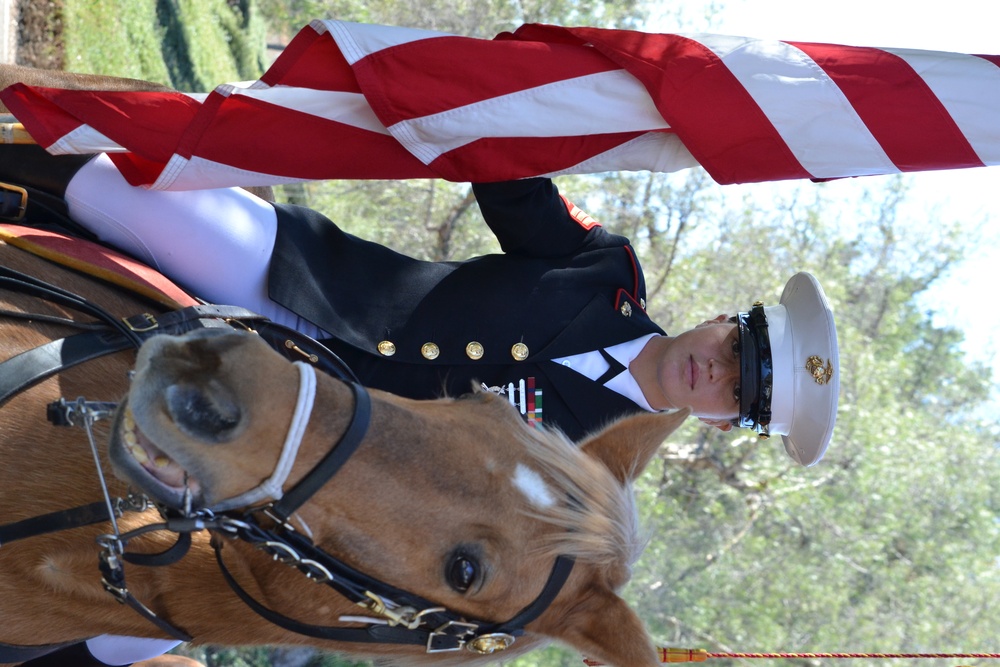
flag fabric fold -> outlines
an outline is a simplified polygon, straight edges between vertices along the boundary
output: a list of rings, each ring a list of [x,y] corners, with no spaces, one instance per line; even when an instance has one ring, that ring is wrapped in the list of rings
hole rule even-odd
[[[208,94],[61,90],[15,85],[0,93],[0,98],[39,143],[54,153],[109,152],[130,183],[161,189],[191,189],[340,178],[442,178],[455,181],[492,181],[533,176],[625,170],[673,171],[701,164],[720,184],[805,178],[823,179],[1000,164],[1000,57],[914,50],[870,48],[709,35],[662,34],[530,24],[489,41],[423,30],[316,20],[300,32],[258,82],[223,85]]]

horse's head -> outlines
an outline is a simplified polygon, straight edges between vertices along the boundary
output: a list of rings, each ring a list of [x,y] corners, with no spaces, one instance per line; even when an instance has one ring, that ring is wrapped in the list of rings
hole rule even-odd
[[[664,439],[687,415],[643,415],[618,422],[577,447],[555,432],[528,428],[505,399],[483,392],[456,399],[414,401],[372,391],[371,426],[359,447],[334,477],[297,510],[289,522],[310,535],[317,546],[356,569],[465,618],[503,624],[534,602],[546,585],[558,555],[577,561],[567,581],[514,646],[527,647],[546,637],[569,644],[590,657],[615,665],[653,665],[656,657],[641,622],[615,592],[629,579],[630,567],[642,548],[630,486]],[[169,506],[218,507],[258,497],[278,468],[289,467],[287,479],[281,474],[285,494],[315,467],[347,430],[356,400],[346,383],[319,374],[314,404],[306,427],[303,392],[310,392],[301,372],[254,335],[197,333],[185,337],[155,337],[141,349],[132,386],[114,429],[111,454],[120,475]],[[299,423],[303,437],[293,464],[287,458],[287,441]]]

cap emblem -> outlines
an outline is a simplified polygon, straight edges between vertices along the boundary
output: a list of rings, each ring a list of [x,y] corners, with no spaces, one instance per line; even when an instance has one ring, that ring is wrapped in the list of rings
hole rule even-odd
[[[825,364],[820,356],[812,355],[807,358],[805,366],[815,382],[820,385],[825,385],[831,380],[833,373],[833,366],[828,358]]]

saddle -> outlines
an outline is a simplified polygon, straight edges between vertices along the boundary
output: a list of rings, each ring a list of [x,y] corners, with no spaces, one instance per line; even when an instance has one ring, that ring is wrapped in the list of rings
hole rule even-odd
[[[167,311],[161,314],[139,313],[120,320],[100,307],[61,289],[0,266],[0,287],[50,299],[95,317],[104,326],[89,329],[20,354],[0,364],[0,405],[20,391],[65,369],[91,359],[139,345],[146,339],[159,334],[178,334],[198,328],[213,327],[237,328],[259,335],[276,351],[292,361],[304,361],[333,376],[358,382],[355,375],[341,359],[321,343],[312,338],[241,307],[208,304],[194,297],[157,271],[110,248],[60,232],[18,225],[0,224],[0,240],[52,262],[132,292]]]
[[[32,227],[9,224],[0,224],[0,240],[50,261],[123,288],[160,304],[169,309],[175,309],[197,305],[199,301],[159,272],[112,249],[84,239],[66,234]]]

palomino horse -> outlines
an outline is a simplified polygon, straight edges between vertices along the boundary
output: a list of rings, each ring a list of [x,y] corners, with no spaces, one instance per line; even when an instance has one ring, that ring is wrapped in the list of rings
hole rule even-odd
[[[630,487],[665,437],[685,418],[685,413],[640,415],[614,424],[577,447],[556,433],[528,428],[506,401],[488,393],[421,403],[378,392],[355,392],[348,383],[281,357],[255,334],[216,329],[148,339],[137,356],[127,350],[84,363],[20,391],[0,407],[0,504],[5,525],[103,499],[84,428],[51,425],[45,407],[60,399],[120,402],[115,418],[96,422],[97,440],[111,443],[99,456],[113,496],[125,498],[130,487],[194,519],[164,509],[127,512],[118,519],[118,530],[126,534],[171,517],[180,532],[194,531],[186,556],[164,567],[128,564],[124,588],[164,625],[190,634],[197,643],[228,644],[304,644],[364,655],[471,661],[505,658],[555,639],[609,665],[656,665],[654,650],[640,620],[617,594],[641,548]],[[164,637],[169,633],[105,591],[98,568],[101,535],[113,532],[108,520],[0,544],[0,643],[17,646],[62,643],[101,634]],[[0,298],[0,360],[78,331],[53,318],[81,318],[65,306],[2,288]],[[143,312],[149,305],[0,242],[0,265],[58,285],[121,317]],[[345,430],[358,436],[355,450],[332,479],[315,483],[311,469],[344,446]],[[160,553],[175,543],[170,530],[152,530],[127,541],[128,552]],[[314,627],[350,629],[373,638],[362,644],[334,633],[329,640],[310,636]],[[267,516],[240,513],[243,504],[262,504],[285,493]],[[370,401],[369,429],[350,427],[357,406]],[[252,544],[242,538],[269,530],[292,541],[276,547],[272,532]],[[239,586],[237,595],[221,574],[216,555]],[[317,584],[332,578],[339,588]]]

